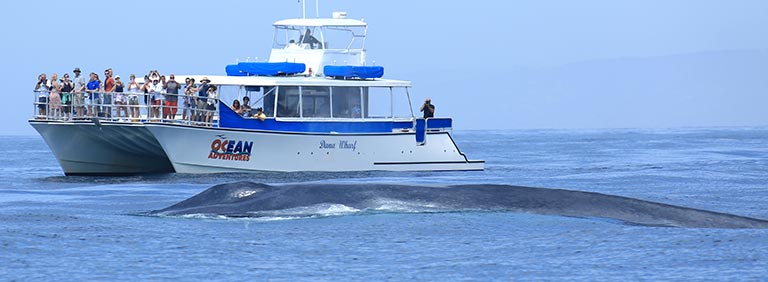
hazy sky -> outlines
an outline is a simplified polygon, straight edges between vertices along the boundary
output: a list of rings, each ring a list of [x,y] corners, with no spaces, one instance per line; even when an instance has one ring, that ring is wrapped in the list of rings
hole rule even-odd
[[[650,117],[633,114],[632,104],[583,94],[586,88],[555,92],[552,86],[568,78],[555,75],[560,68],[595,61],[654,58],[684,54],[739,50],[765,52],[768,47],[768,1],[712,1],[692,0],[664,1],[569,1],[359,1],[320,1],[320,16],[330,16],[332,11],[346,11],[351,18],[363,18],[370,24],[367,45],[369,60],[386,67],[386,77],[413,81],[415,104],[430,96],[437,106],[438,116],[454,116],[456,129],[644,127],[729,125],[768,125],[765,113],[744,115],[741,104],[725,109],[717,108],[712,119],[700,111],[701,106],[712,106],[730,98],[716,93],[696,108],[678,107],[662,119],[647,121]],[[124,78],[131,73],[144,74],[150,69],[158,69],[163,73],[223,74],[225,65],[247,57],[267,59],[271,45],[272,23],[276,20],[301,16],[301,5],[295,0],[271,1],[187,1],[185,7],[174,1],[140,1],[14,1],[6,4],[4,16],[0,20],[4,44],[0,44],[7,107],[0,114],[4,122],[0,134],[35,134],[26,121],[33,113],[33,87],[40,72],[64,74],[75,67],[99,73],[110,66]],[[611,121],[571,109],[613,108]],[[314,16],[314,1],[308,1],[308,14]],[[764,92],[761,99],[744,104],[767,103]],[[549,77],[545,86],[535,86],[543,77]],[[759,73],[754,77],[765,77],[768,81],[768,73]],[[664,103],[650,98],[646,103]],[[633,76],[643,77],[644,73],[632,72]],[[524,108],[521,103],[535,107]]]

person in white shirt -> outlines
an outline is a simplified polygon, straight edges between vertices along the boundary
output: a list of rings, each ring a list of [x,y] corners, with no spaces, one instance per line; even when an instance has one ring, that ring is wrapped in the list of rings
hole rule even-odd
[[[159,83],[159,79],[154,79],[151,86],[149,88],[150,95],[152,96],[152,103],[150,115],[150,119],[155,117],[160,118],[160,107],[163,102],[163,85]]]
[[[34,87],[35,92],[39,92],[37,108],[39,109],[38,118],[42,118],[47,115],[48,101],[48,92],[50,87],[50,83],[45,73],[38,75],[38,81]]]
[[[207,109],[208,111],[205,122],[210,126],[212,122],[214,114],[216,110],[218,103],[218,98],[217,87],[214,85],[212,85],[208,88],[207,93]]]
[[[85,116],[85,97],[84,93],[86,89],[86,82],[85,77],[81,75],[81,71],[79,67],[78,67],[73,70],[75,76],[73,80],[74,84],[73,106],[76,112],[75,116],[81,118]]]

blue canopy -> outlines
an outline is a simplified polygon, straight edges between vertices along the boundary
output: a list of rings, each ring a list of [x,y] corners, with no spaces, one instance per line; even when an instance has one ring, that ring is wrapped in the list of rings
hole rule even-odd
[[[384,75],[384,68],[380,66],[329,66],[324,67],[324,76],[347,78],[359,78],[363,79],[380,78]]]
[[[290,75],[295,74],[302,73],[306,70],[306,65],[302,63],[295,63],[283,62],[279,63],[257,62],[242,62],[237,64],[239,71],[248,75],[276,76],[277,75]]]
[[[248,74],[241,71],[238,65],[227,65],[225,69],[227,76],[248,76]]]

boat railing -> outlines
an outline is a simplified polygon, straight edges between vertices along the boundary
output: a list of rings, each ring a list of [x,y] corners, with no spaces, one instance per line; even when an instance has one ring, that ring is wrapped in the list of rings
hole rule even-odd
[[[205,97],[203,102],[200,97],[181,94],[162,93],[110,92],[62,92],[34,91],[34,119],[45,121],[106,121],[118,123],[138,123],[153,122],[172,123],[211,127],[219,127],[219,110],[222,105],[218,99]],[[206,108],[197,108],[198,104]],[[176,100],[175,106],[171,101]]]

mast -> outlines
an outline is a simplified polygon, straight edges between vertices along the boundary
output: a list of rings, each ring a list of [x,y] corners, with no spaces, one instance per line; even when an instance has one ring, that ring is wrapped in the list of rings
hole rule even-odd
[[[302,18],[306,18],[306,0],[299,0],[302,4]],[[315,0],[316,19],[317,18],[319,18],[319,0]]]

